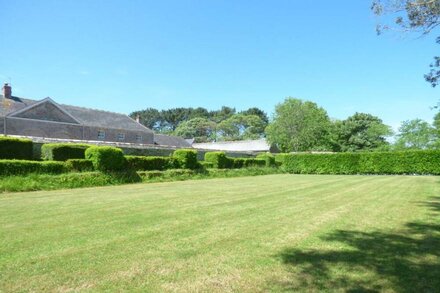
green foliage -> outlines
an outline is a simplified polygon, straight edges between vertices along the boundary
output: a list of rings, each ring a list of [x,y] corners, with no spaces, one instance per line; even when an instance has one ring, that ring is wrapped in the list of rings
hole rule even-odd
[[[232,161],[232,168],[237,168],[237,169],[241,168],[258,167],[265,167],[266,165],[266,161],[265,159],[247,158],[227,158]]]
[[[0,160],[0,176],[23,175],[34,173],[43,174],[58,174],[66,172],[67,168],[63,162],[42,162],[38,161],[18,160]]]
[[[128,167],[133,170],[139,171],[156,170],[163,170],[177,168],[179,167],[179,162],[176,158],[170,157],[166,157],[152,156],[148,157],[144,156],[125,156],[127,163]]]
[[[268,167],[272,167],[276,166],[275,157],[273,154],[269,153],[261,153],[256,156],[257,159],[261,159],[265,160],[265,166]]]
[[[113,147],[101,146],[92,146],[85,151],[85,158],[91,160],[95,169],[101,171],[105,172],[114,171],[118,171],[123,170],[126,166],[126,161],[123,153],[121,149]]]
[[[382,152],[343,153],[333,154],[291,154],[286,157],[283,166],[285,170],[291,173],[304,174],[423,174],[440,175],[440,151],[426,150],[420,151]]]
[[[269,143],[277,145],[280,150],[284,152],[313,150],[322,149],[326,149],[328,144],[328,136],[330,125],[330,121],[326,111],[313,102],[296,99],[288,97],[283,103],[276,106],[273,120],[266,129],[267,138]]]
[[[240,112],[237,114],[248,115],[255,115],[259,117],[264,123],[265,128],[269,122],[269,119],[266,113],[260,109],[255,107],[253,107],[246,110]]]
[[[206,152],[204,158],[205,162],[208,162],[212,164],[213,168],[223,169],[232,167],[231,161],[228,157],[227,159],[225,152]]]
[[[285,159],[289,154],[290,153],[277,153],[279,154],[275,154],[275,161],[278,165],[282,165],[284,163]]]
[[[13,159],[28,160],[32,160],[33,152],[33,144],[31,140],[25,139],[21,139],[8,137],[0,136],[0,159]]]
[[[355,114],[342,121],[336,122],[336,125],[334,129],[337,146],[333,147],[335,151],[351,152],[356,151],[368,151],[377,149],[389,145],[385,138],[392,134],[391,128],[383,123],[382,120],[377,117],[370,114],[360,113],[355,113]]]
[[[217,127],[220,139],[225,140],[236,140],[257,139],[261,138],[264,134],[266,124],[258,115],[252,115],[236,114],[219,123]]]
[[[80,144],[58,143],[50,143],[48,144],[43,144],[41,148],[41,156],[43,160],[66,161],[69,159],[85,159],[85,150],[90,147],[90,145],[84,144]]]
[[[66,167],[69,171],[76,172],[89,172],[94,171],[93,161],[86,159],[70,159],[66,161]]]
[[[196,150],[188,149],[179,149],[173,152],[173,158],[177,159],[181,168],[188,169],[196,169],[200,168],[200,164],[198,163],[197,156],[197,152]]]
[[[214,164],[210,162],[205,161],[201,161],[199,162],[202,167],[206,169],[213,168],[214,168]]]
[[[395,149],[428,149],[433,147],[435,142],[436,136],[435,129],[428,123],[420,119],[415,119],[402,122],[402,123],[399,129],[399,133],[397,136],[397,140],[395,143]]]
[[[186,138],[194,138],[196,142],[203,142],[212,141],[215,137],[216,127],[216,123],[207,119],[207,118],[198,117],[187,121],[180,123],[174,132],[175,136],[180,136]]]

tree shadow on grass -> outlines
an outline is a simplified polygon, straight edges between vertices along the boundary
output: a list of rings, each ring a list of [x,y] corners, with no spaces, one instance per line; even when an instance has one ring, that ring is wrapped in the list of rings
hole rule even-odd
[[[340,245],[341,249],[331,250],[310,250],[286,249],[279,256],[296,278],[277,284],[285,290],[304,291],[326,291],[369,292],[390,291],[403,292],[440,292],[440,225],[436,223],[413,222],[406,224],[405,228],[395,233],[376,232],[364,232],[344,230],[338,230],[321,238],[325,241]],[[438,218],[440,211],[440,197],[434,197],[423,203],[437,213],[433,216]]]

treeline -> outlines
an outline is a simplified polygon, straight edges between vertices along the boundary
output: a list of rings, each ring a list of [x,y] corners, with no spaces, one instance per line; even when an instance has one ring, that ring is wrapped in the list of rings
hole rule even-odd
[[[323,151],[342,152],[373,151],[401,150],[412,149],[440,149],[440,112],[436,115],[432,124],[420,119],[409,120],[402,122],[397,134],[378,117],[367,113],[355,113],[351,116],[343,120],[331,119],[325,109],[312,102],[289,97],[283,102],[276,105],[274,114],[270,122],[266,113],[258,108],[250,108],[244,111],[237,112],[235,108],[223,106],[220,110],[210,111],[204,108],[177,108],[161,111],[151,108],[131,113],[131,118],[139,117],[142,124],[157,132],[171,134],[187,138],[194,138],[196,142],[206,142],[228,140],[256,139],[265,137],[269,143],[275,145],[283,152]]]
[[[224,106],[218,110],[210,111],[202,107],[196,108],[176,108],[160,111],[153,108],[148,108],[144,110],[131,113],[130,115],[133,119],[140,118],[140,123],[153,130],[160,133],[171,134],[187,138],[192,138],[197,142],[206,142],[226,140],[233,140],[256,139],[261,138],[265,136],[265,129],[269,122],[267,114],[259,108],[250,108],[244,111],[237,112],[235,108]]]

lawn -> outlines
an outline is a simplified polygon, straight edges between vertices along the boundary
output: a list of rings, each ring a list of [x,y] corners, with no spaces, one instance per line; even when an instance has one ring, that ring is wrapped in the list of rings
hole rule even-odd
[[[128,290],[158,292],[184,292],[335,291],[439,292],[440,284],[440,178],[425,176],[324,176],[302,175],[270,175],[265,176],[132,185],[30,193],[7,193],[0,195],[0,292],[35,291],[119,291]]]

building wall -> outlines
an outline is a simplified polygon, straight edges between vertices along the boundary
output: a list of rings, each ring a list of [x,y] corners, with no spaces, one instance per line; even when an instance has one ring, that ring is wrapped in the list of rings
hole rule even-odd
[[[88,140],[118,142],[153,144],[155,134],[148,132],[125,130],[119,130],[107,128],[100,128],[64,123],[60,123],[49,121],[44,121],[6,117],[6,133],[4,133],[4,118],[0,116],[0,133],[11,135],[16,135],[42,137],[81,140]],[[98,131],[105,131],[105,139],[98,139]],[[118,134],[121,133],[125,135],[125,140],[118,140]],[[141,141],[137,140],[137,135],[141,136]]]

